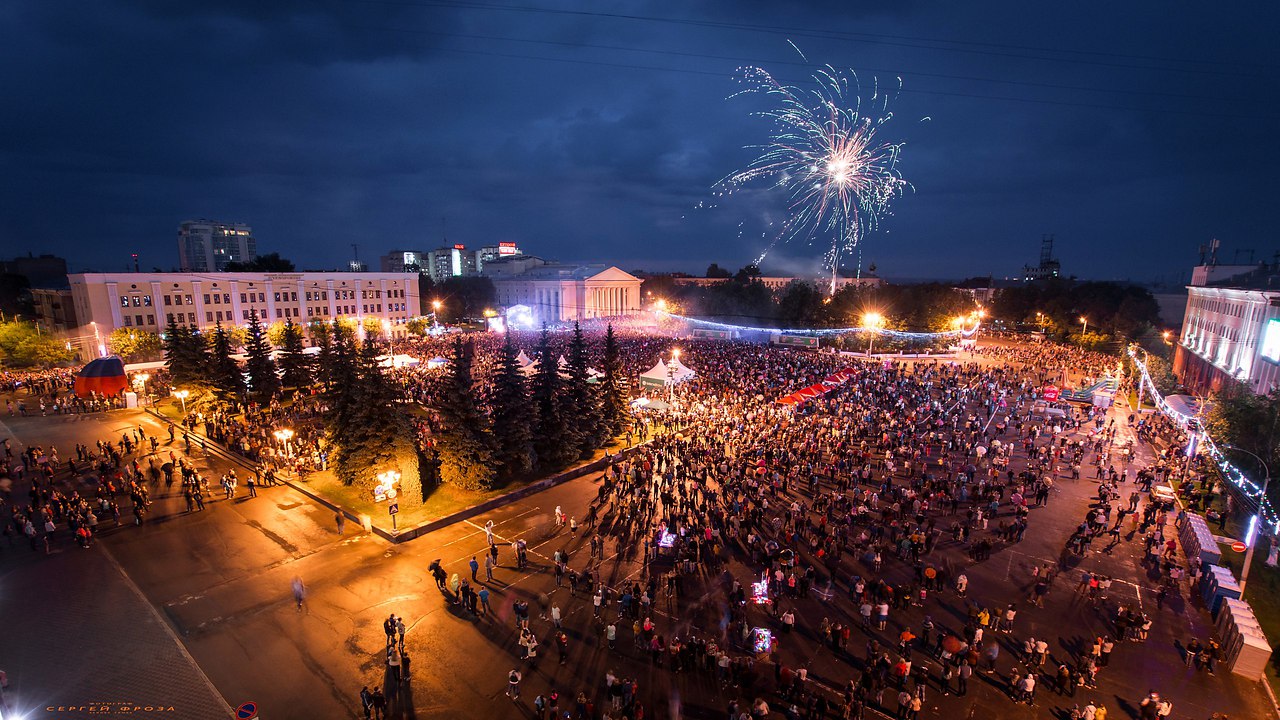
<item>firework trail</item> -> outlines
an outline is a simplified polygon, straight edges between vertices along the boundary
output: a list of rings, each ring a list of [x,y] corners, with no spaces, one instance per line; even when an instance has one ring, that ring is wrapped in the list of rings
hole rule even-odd
[[[888,109],[890,98],[875,82],[866,113],[855,74],[852,85],[845,74],[828,65],[814,74],[815,87],[808,89],[782,84],[761,67],[746,67],[740,80],[746,87],[730,97],[752,93],[763,94],[775,102],[775,107],[755,114],[770,120],[773,127],[768,143],[751,147],[761,152],[745,169],[732,174],[715,184],[721,196],[765,181],[770,189],[787,193],[789,214],[777,235],[756,261],[758,265],[778,241],[802,240],[809,244],[823,237],[832,242],[823,259],[832,272],[832,292],[841,255],[854,249],[865,234],[876,229],[880,218],[889,212],[892,201],[910,187],[896,168],[903,143],[881,141],[876,132],[894,116]]]

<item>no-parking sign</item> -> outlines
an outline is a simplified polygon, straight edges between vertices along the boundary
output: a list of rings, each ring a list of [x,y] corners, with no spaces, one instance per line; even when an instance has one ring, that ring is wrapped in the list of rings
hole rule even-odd
[[[252,702],[245,702],[237,707],[235,713],[236,720],[255,720],[258,716],[256,703]]]

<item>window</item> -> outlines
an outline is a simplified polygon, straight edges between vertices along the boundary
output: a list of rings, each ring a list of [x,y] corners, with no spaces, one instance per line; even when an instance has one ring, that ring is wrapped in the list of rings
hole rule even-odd
[[[277,302],[281,302],[281,293],[279,292],[274,292],[274,301]]]
[[[223,320],[223,312],[221,311],[216,311],[215,316],[217,321],[219,321],[219,322]]]
[[[222,298],[220,294],[213,294],[212,299],[214,304],[221,304],[221,302]]]
[[[213,321],[213,314],[210,310],[206,312],[207,322],[212,323]]]
[[[229,293],[224,293],[223,296],[223,303],[226,304],[231,304],[231,297]]]
[[[242,304],[246,303],[248,302],[246,293],[241,293],[240,296],[240,300]]]
[[[150,326],[155,324],[155,316],[152,314],[148,314],[147,317],[147,322]]]
[[[282,309],[280,308],[276,308],[275,313],[276,318],[278,319],[282,317]]]
[[[313,307],[308,305],[307,310],[307,316],[312,318],[313,314]]]
[[[173,313],[167,313],[166,318],[167,323],[171,324],[175,322],[175,317]]]
[[[123,318],[123,322],[126,327],[132,326],[132,320],[131,316],[125,315]]]
[[[144,307],[152,307],[152,297],[149,295],[143,295],[143,303]]]
[[[311,301],[312,299],[312,294],[309,290],[305,293],[305,297],[306,301]]]
[[[171,304],[171,296],[167,294],[163,296],[163,301],[166,306]]]
[[[187,314],[188,316],[188,321],[191,325],[196,323],[196,317],[194,312],[191,312]]]
[[[294,302],[298,301],[298,296],[296,292],[296,291],[290,293],[290,300]]]
[[[246,309],[242,310],[243,318],[243,320],[247,321],[250,320],[250,311]]]
[[[129,300],[127,296],[121,296],[120,300],[121,304],[121,307],[126,308],[129,306]]]
[[[261,303],[265,302],[265,293],[259,291],[258,296],[258,302]]]

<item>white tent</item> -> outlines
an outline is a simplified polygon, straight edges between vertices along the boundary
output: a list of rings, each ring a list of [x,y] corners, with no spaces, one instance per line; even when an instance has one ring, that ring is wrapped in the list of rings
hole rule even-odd
[[[393,367],[397,368],[408,367],[414,367],[419,364],[419,360],[415,357],[408,355],[398,354],[393,356],[384,355],[377,358],[378,365],[381,367]]]
[[[534,364],[534,360],[527,355],[522,348],[516,358],[521,368],[532,366]]]
[[[448,362],[447,358],[440,357],[435,357],[427,360],[427,369],[434,369],[444,367]]]
[[[568,362],[562,354],[558,359],[557,363],[558,367],[562,369],[567,367]]]
[[[657,363],[653,368],[639,376],[639,380],[642,387],[647,386],[663,386],[667,384],[668,376],[667,367],[660,358]]]

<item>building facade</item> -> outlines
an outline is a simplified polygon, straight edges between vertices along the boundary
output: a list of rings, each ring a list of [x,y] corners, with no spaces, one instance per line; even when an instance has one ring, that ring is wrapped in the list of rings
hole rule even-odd
[[[492,274],[497,301],[505,310],[518,305],[530,308],[535,323],[569,322],[634,315],[641,312],[640,297],[641,280],[615,267],[600,265],[573,266],[543,263],[518,273]]]
[[[1202,287],[1190,286],[1173,368],[1175,375],[1193,394],[1217,391],[1233,379],[1243,382],[1255,392],[1265,394],[1280,383],[1280,290],[1252,289],[1241,287]]]
[[[66,334],[79,327],[71,290],[65,289],[34,288],[31,292],[36,322],[43,330],[56,334]]]
[[[257,250],[251,227],[243,224],[225,223],[207,220],[194,220],[181,223],[178,233],[179,266],[185,272],[221,272],[232,262],[247,262],[256,258]]]
[[[380,271],[385,272],[393,272],[397,273],[410,272],[419,272],[427,267],[427,253],[416,250],[394,250],[380,258]]]
[[[20,256],[10,260],[0,261],[0,273],[18,275],[26,278],[30,288],[67,288],[67,267],[66,260],[60,257],[48,254],[44,254],[37,256],[29,254],[24,257]]]
[[[439,283],[451,277],[476,275],[476,253],[467,251],[465,245],[455,243],[455,245],[430,251],[427,255],[427,263],[423,268],[429,275],[433,282]]]
[[[188,273],[86,273],[69,275],[74,311],[83,331],[103,337],[118,328],[139,328],[160,334],[171,319],[177,324],[204,329],[217,325],[246,325],[254,313],[265,324],[289,319],[304,326],[313,321],[376,318],[395,335],[404,334],[403,323],[419,314],[417,273],[235,273],[210,274]]]

